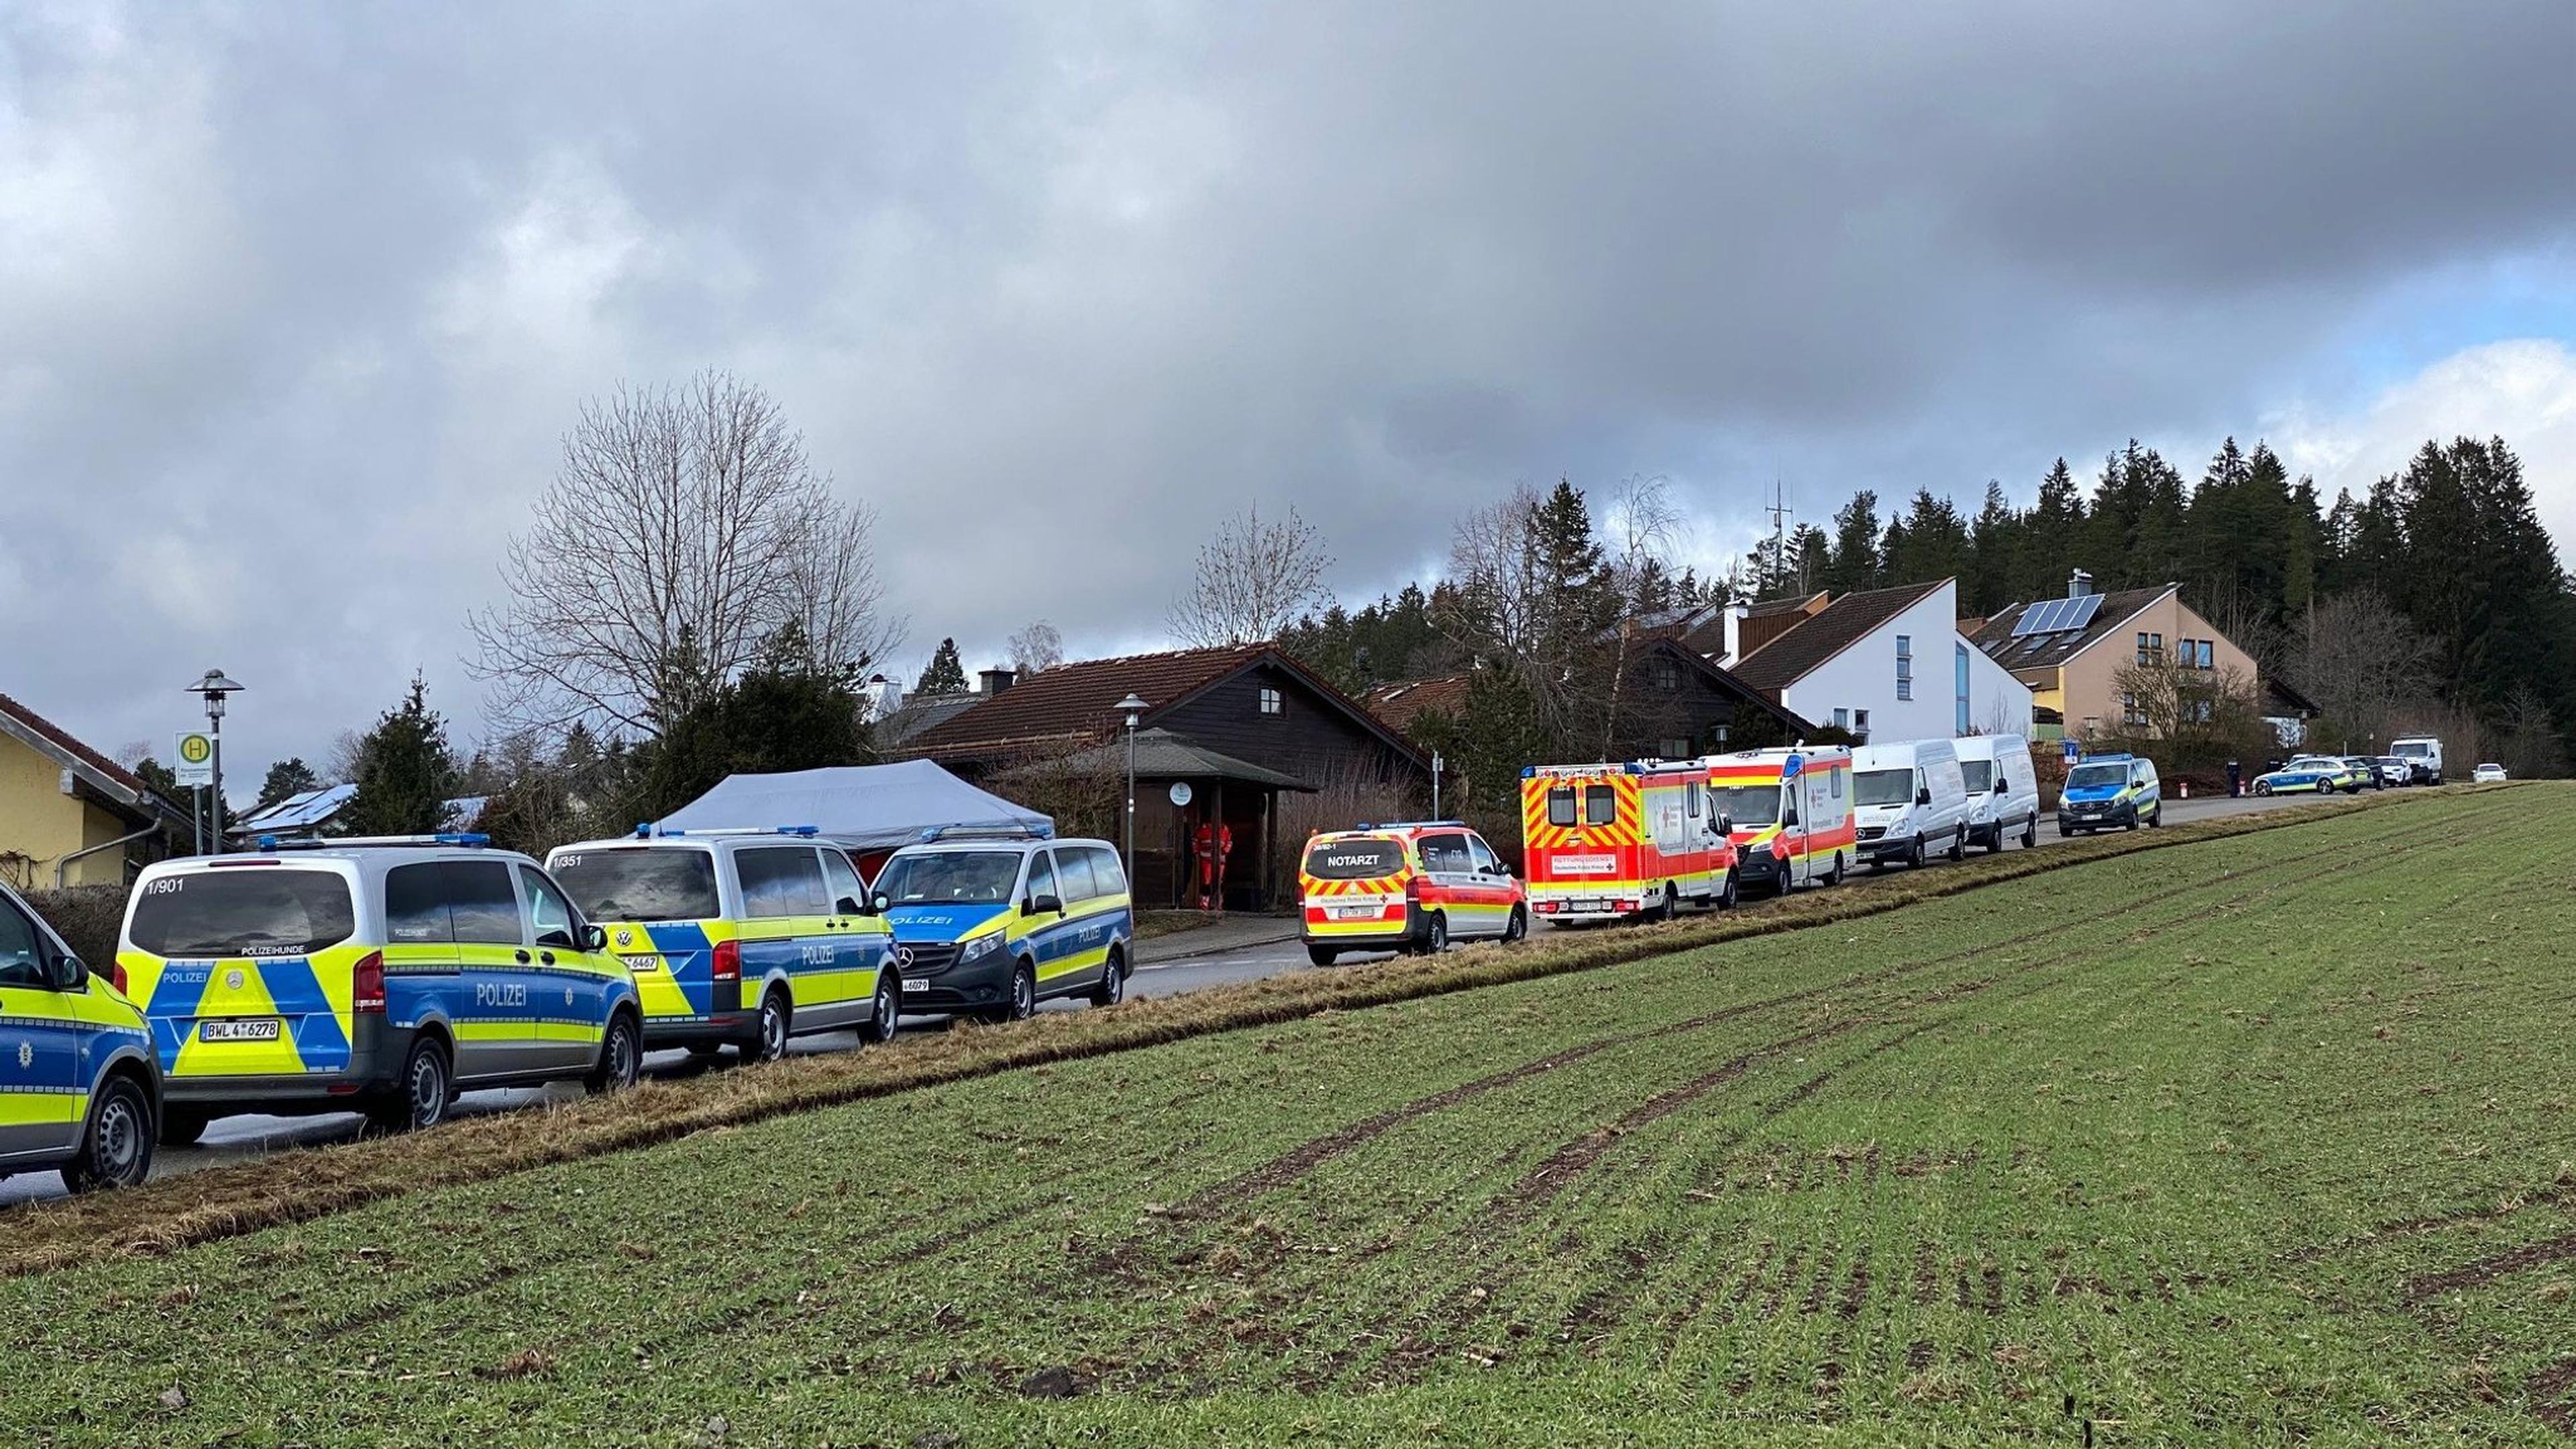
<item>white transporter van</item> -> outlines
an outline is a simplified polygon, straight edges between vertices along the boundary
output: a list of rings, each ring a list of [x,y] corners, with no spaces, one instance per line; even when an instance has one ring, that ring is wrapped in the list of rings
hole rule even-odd
[[[2438,785],[2443,782],[2443,753],[2441,740],[2429,737],[2395,739],[2390,746],[2390,753],[2408,764],[2412,783]]]
[[[2035,846],[2040,808],[2034,767],[2025,737],[2013,734],[1962,737],[1954,742],[1969,806],[1968,841],[1993,852],[2002,850],[2008,837],[2018,836],[2024,848]]]
[[[1854,750],[1854,800],[1860,857],[1876,868],[1898,861],[1919,867],[1928,849],[1941,849],[1954,860],[1964,857],[1969,812],[1958,752],[1950,739],[1939,739],[1864,746]]]

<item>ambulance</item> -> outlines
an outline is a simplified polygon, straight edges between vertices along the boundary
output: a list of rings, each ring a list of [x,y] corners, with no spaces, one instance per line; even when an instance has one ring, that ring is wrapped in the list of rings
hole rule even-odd
[[[1329,967],[1345,952],[1389,950],[1435,955],[1452,940],[1519,940],[1528,930],[1528,912],[1525,888],[1480,835],[1460,820],[1374,824],[1309,837],[1300,871],[1302,932],[1312,964]]]
[[[1739,857],[1736,868],[1742,884],[1783,893],[1800,883],[1836,884],[1855,860],[1858,840],[1852,783],[1852,752],[1846,747],[1799,747],[1707,757],[1701,763],[1713,813],[1724,821]]]
[[[1529,898],[1537,916],[1558,925],[1636,917],[1668,918],[1684,903],[1731,908],[1737,895],[1737,850],[1720,828],[1719,813],[1709,802],[1705,768],[1696,762],[1651,760],[1631,763],[1527,767],[1521,778]]]

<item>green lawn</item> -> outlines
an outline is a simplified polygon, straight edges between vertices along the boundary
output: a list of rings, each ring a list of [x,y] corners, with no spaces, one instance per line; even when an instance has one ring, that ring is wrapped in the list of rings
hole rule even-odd
[[[0,1283],[0,1310],[18,1342],[0,1392],[0,1443],[1446,1444],[1961,1443],[2132,1443],[2560,1443],[2576,1393],[2576,1055],[2566,1050],[2576,994],[2576,789],[2537,785],[2434,799],[2051,873],[1826,928],[952,1084],[370,1206],[298,1227]]]

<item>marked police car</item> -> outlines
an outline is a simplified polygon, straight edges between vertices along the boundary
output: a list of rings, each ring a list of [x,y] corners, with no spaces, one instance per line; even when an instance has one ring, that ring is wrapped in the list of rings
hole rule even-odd
[[[56,934],[6,884],[0,884],[0,1176],[58,1168],[72,1192],[139,1184],[150,1174],[161,1079],[142,1015],[105,980],[93,976]]]
[[[1133,918],[1128,886],[1117,849],[1100,840],[1051,840],[1014,831],[935,830],[891,854],[875,880],[873,902],[893,932],[904,1010],[971,1014],[995,1021],[1026,1019],[1043,999],[1079,994],[1104,1007],[1121,1001],[1132,966]]]
[[[857,1028],[864,1043],[891,1040],[900,1012],[898,980],[887,971],[893,940],[846,854],[807,826],[663,832],[642,826],[633,837],[563,846],[549,853],[548,867],[587,916],[603,925],[611,951],[631,969],[642,1008],[646,1047],[683,1046],[704,1055],[730,1043],[748,1060],[775,1060],[793,1035]]]
[[[641,1019],[632,978],[559,886],[527,856],[491,849],[482,835],[260,842],[257,852],[154,863],[143,871],[130,899],[115,970],[117,989],[142,1006],[163,1075],[162,1143],[193,1143],[213,1118],[235,1112],[306,1113],[361,1110],[385,1130],[428,1127],[444,1120],[459,1090],[582,1078],[596,1092],[633,1085],[641,1063]]]
[[[2059,834],[2067,836],[2112,828],[2134,830],[2142,824],[2154,829],[2162,820],[2160,782],[2152,761],[2121,752],[2085,756],[2071,768],[2062,789],[2057,816]]]

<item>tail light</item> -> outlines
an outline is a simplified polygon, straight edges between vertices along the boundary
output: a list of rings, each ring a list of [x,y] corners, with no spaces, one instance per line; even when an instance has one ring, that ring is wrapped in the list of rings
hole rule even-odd
[[[741,974],[739,941],[727,940],[714,945],[711,957],[712,979],[718,983],[739,981]]]
[[[357,1014],[383,1014],[387,1008],[384,978],[384,961],[381,952],[370,952],[353,966],[353,986],[352,1009]]]
[[[1407,905],[1418,904],[1421,897],[1421,877],[1417,875],[1407,876],[1404,885],[1404,897]]]
[[[112,965],[110,979],[116,991],[121,995],[128,994],[128,976],[127,969],[120,961]]]

